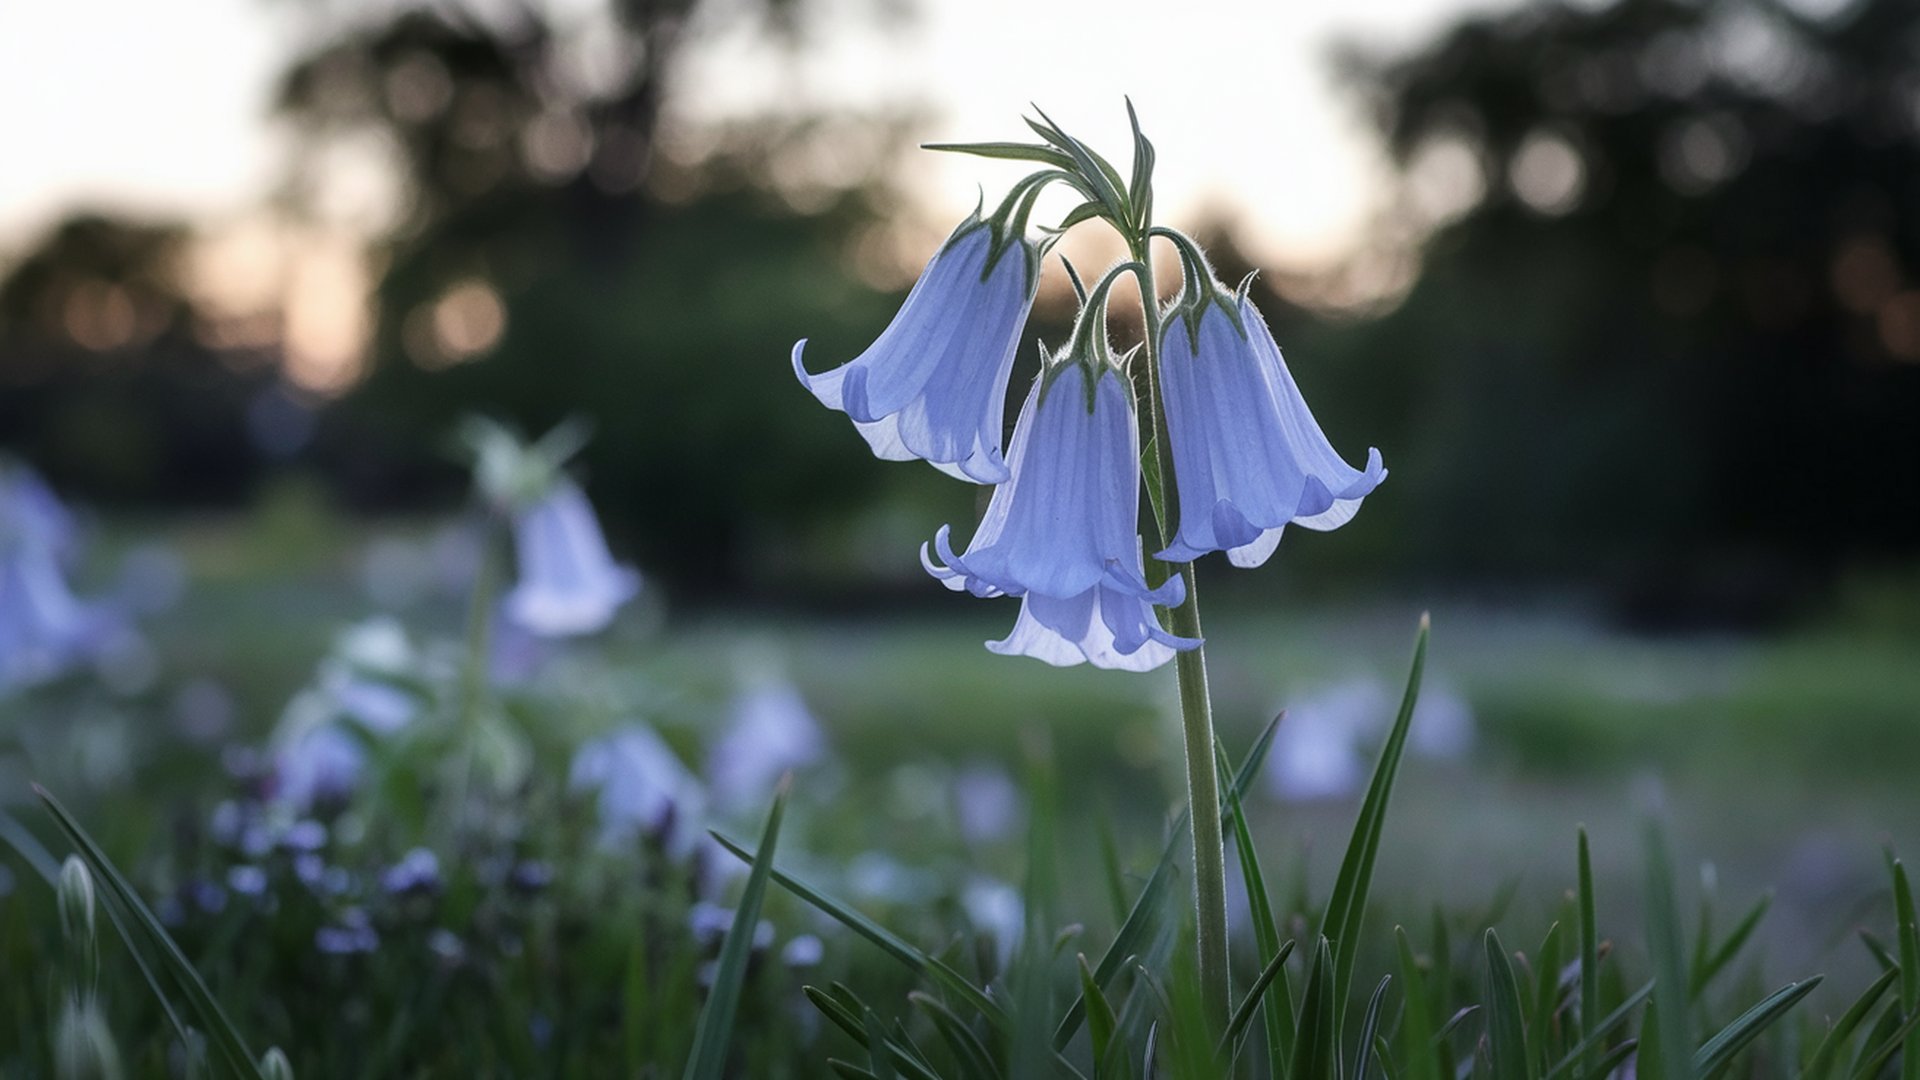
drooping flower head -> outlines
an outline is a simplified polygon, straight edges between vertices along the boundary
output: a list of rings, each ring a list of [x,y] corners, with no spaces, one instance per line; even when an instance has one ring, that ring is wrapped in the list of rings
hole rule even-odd
[[[620,607],[637,595],[641,582],[636,570],[614,562],[591,506],[581,488],[562,470],[567,460],[585,444],[585,430],[580,424],[563,424],[531,444],[523,443],[513,432],[493,422],[473,418],[463,432],[475,455],[475,482],[489,506],[510,517],[519,577],[502,604],[503,615],[520,629],[540,637],[564,637],[594,633],[606,627]]]
[[[997,652],[1031,656],[1059,666],[1087,661],[1103,667],[1144,670],[1165,662],[1175,649],[1198,647],[1199,641],[1175,637],[1161,628],[1151,606],[1176,606],[1185,597],[1184,583],[1175,576],[1156,589],[1145,581],[1138,529],[1140,478],[1138,430],[1131,388],[1106,338],[1106,292],[1130,263],[1108,273],[1091,296],[1066,346],[1051,356],[1043,349],[1043,368],[1016,422],[1009,462],[1010,479],[996,488],[984,517],[964,555],[952,551],[949,526],[940,528],[932,543],[940,562],[922,545],[922,564],[948,587],[982,596],[1021,596],[1024,604],[1012,635],[987,647]]]
[[[741,662],[743,688],[730,705],[730,725],[709,751],[705,770],[712,799],[719,810],[730,813],[761,811],[783,774],[822,763],[828,758],[827,737],[797,688],[772,661],[752,656]]]
[[[580,487],[563,476],[546,496],[513,517],[513,530],[519,570],[519,581],[505,599],[505,614],[517,624],[535,635],[558,637],[594,633],[606,627],[620,607],[637,594],[641,581],[636,571],[613,560],[592,509]]]
[[[636,721],[581,746],[571,764],[568,783],[571,791],[596,794],[602,843],[613,847],[643,837],[657,842],[670,857],[683,860],[691,855],[701,840],[706,801],[705,792],[680,759],[651,727]]]
[[[1335,452],[1307,406],[1245,284],[1235,292],[1219,284],[1192,243],[1179,236],[1187,284],[1166,322],[1159,363],[1172,453],[1179,511],[1177,534],[1158,558],[1181,563],[1223,549],[1234,566],[1257,567],[1273,553],[1287,523],[1325,531],[1346,523],[1387,474],[1378,451],[1370,449],[1365,469],[1353,469]]]
[[[1001,449],[1006,393],[1019,337],[1037,291],[1040,251],[1023,236],[1039,183],[1022,182],[990,219],[971,214],[935,253],[891,323],[867,349],[849,363],[814,376],[807,371],[802,360],[805,338],[794,345],[791,358],[798,379],[827,407],[847,413],[876,456],[886,460],[922,459],[956,478],[990,484],[1005,481],[1009,471]]]

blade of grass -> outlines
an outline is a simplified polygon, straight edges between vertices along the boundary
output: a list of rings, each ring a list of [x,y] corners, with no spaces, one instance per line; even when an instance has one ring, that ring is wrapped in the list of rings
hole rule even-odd
[[[1402,1074],[1405,1080],[1442,1080],[1433,1044],[1435,1030],[1424,974],[1420,969],[1408,936],[1403,927],[1395,927],[1395,934],[1399,968],[1403,984],[1404,1004],[1400,1024],[1400,1036],[1403,1048]]]
[[[1333,1080],[1336,1074],[1337,1045],[1334,1014],[1338,1008],[1332,996],[1333,954],[1328,940],[1322,936],[1318,941],[1303,993],[1292,1062],[1289,1073],[1292,1080]]]
[[[1580,942],[1580,1043],[1591,1047],[1578,1061],[1579,1065],[1590,1070],[1596,1065],[1601,1046],[1591,1039],[1596,1030],[1600,1013],[1598,959],[1598,936],[1593,879],[1588,836],[1583,825],[1578,831],[1577,851],[1578,873],[1578,902]]]
[[[1246,888],[1258,955],[1273,957],[1282,953],[1279,934],[1256,849],[1253,843],[1240,794],[1229,786],[1227,793],[1235,845]],[[1247,1002],[1261,1001],[1271,1080],[1285,1080],[1285,1062],[1291,1051],[1291,995],[1287,992],[1284,967],[1270,964],[1271,973],[1264,972],[1260,991],[1248,993]],[[1266,983],[1279,979],[1279,987],[1268,993]]]
[[[864,937],[918,975],[932,979],[978,1010],[998,1027],[1005,1028],[1008,1022],[1006,1011],[951,966],[913,946],[864,915],[806,883],[776,868],[771,869],[771,879],[801,899]],[[750,864],[756,855],[723,834],[710,832],[714,839],[735,856]]]
[[[1820,1042],[1801,1074],[1801,1080],[1827,1080],[1841,1053],[1851,1041],[1855,1033],[1888,989],[1899,977],[1899,970],[1888,970],[1883,972],[1849,1007],[1833,1025]]]
[[[1374,1056],[1374,1045],[1382,1005],[1391,981],[1391,975],[1382,976],[1371,997],[1364,1014],[1353,1062],[1349,1072],[1350,1080],[1366,1080],[1369,1062]]]
[[[1655,984],[1651,980],[1628,997],[1602,1020],[1598,1021],[1564,1057],[1560,1062],[1547,1071],[1542,1080],[1557,1080],[1577,1073],[1584,1075],[1592,1073],[1597,1066],[1593,1061],[1604,1048],[1606,1038],[1616,1030],[1622,1028],[1635,1009],[1652,994]]]
[[[1399,712],[1378,760],[1341,865],[1322,924],[1321,935],[1333,941],[1336,951],[1331,990],[1334,1001],[1345,1001],[1358,951],[1359,930],[1363,919],[1388,802],[1418,696],[1430,633],[1430,616],[1421,615],[1410,673]],[[1334,1018],[1336,1038],[1339,1034],[1340,1016]]]
[[[108,902],[110,915],[129,949],[139,960],[143,973],[165,1006],[166,997],[142,953],[151,951],[207,1031],[208,1037],[233,1073],[243,1077],[261,1078],[258,1060],[246,1046],[243,1038],[191,963],[98,844],[54,796],[35,783],[32,788],[103,888],[101,894]]]
[[[1852,1073],[1853,1080],[1867,1080],[1880,1074],[1883,1066],[1907,1039],[1911,1038],[1920,1027],[1920,1013],[1906,1015],[1900,1024],[1880,1043],[1864,1054]]]
[[[1900,1002],[1903,1015],[1909,1019],[1920,1015],[1920,922],[1917,918],[1913,894],[1903,864],[1888,851],[1888,860],[1893,882],[1900,978]],[[1911,1034],[1911,1030],[1901,1052],[1900,1080],[1920,1080],[1920,1035]]]
[[[1084,1002],[1088,1002],[1088,1026],[1096,1077],[1102,1073],[1112,1045],[1117,1024],[1117,1017],[1103,990],[1094,983],[1091,969],[1083,953],[1077,957]]]
[[[1180,813],[1168,834],[1169,838],[1160,859],[1144,885],[1130,912],[1094,969],[1094,983],[1105,989],[1131,958],[1141,953],[1166,906],[1166,891],[1171,885],[1181,841],[1188,835],[1189,807]],[[1280,718],[1276,716],[1255,741],[1229,786],[1231,792],[1243,796],[1250,788],[1271,746]],[[1054,1032],[1054,1048],[1060,1051],[1070,1042],[1084,1018],[1085,1002],[1076,998]],[[1221,809],[1223,824],[1228,811]]]
[[[1527,1027],[1536,1061],[1529,1066],[1529,1072],[1537,1075],[1551,1062],[1553,1021],[1561,1000],[1562,925],[1556,921],[1550,928],[1537,955],[1535,970],[1533,1007]]]
[[[1691,1080],[1690,1032],[1684,951],[1676,908],[1674,890],[1664,839],[1657,825],[1649,822],[1646,838],[1647,909],[1648,946],[1654,962],[1656,985],[1652,1005],[1657,1036],[1642,1035],[1641,1061],[1648,1061],[1647,1043],[1654,1042],[1662,1080]]]
[[[1822,976],[1814,976],[1805,980],[1789,984],[1760,1001],[1705,1042],[1692,1057],[1692,1068],[1695,1076],[1708,1076],[1720,1068],[1771,1024],[1789,1011],[1822,981]]]
[[[1697,999],[1717,975],[1726,968],[1750,939],[1770,907],[1773,895],[1769,892],[1754,904],[1718,948],[1705,952],[1706,938],[1702,937],[1700,944],[1703,955],[1690,974],[1689,993]]]
[[[1235,1012],[1221,1040],[1221,1050],[1230,1057],[1237,1048],[1238,1041],[1250,1024],[1254,1010],[1270,997],[1267,989],[1280,973],[1295,947],[1294,941],[1290,939],[1281,945],[1251,986]],[[1270,1045],[1269,1056],[1275,1052]]]
[[[1487,1050],[1493,1080],[1528,1080],[1530,1071],[1521,1000],[1511,960],[1493,930],[1489,928],[1484,939],[1489,976],[1487,1001],[1488,1013],[1488,1031]]]
[[[761,909],[773,863],[775,849],[791,781],[784,777],[776,790],[755,858],[732,924],[724,939],[712,988],[696,1024],[693,1048],[684,1075],[687,1080],[719,1080],[723,1073]]]

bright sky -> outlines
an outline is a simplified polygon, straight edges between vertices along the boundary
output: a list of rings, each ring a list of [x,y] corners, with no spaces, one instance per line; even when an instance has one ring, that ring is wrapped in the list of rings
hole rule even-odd
[[[1036,101],[1070,130],[1124,161],[1128,146],[1121,96],[1131,93],[1160,152],[1159,197],[1163,219],[1176,221],[1202,204],[1227,204],[1242,215],[1258,254],[1279,264],[1306,268],[1342,253],[1382,198],[1379,164],[1352,105],[1333,88],[1324,59],[1328,44],[1340,37],[1387,45],[1414,43],[1470,7],[1509,6],[1518,0],[1115,0],[1100,4],[996,0],[919,0],[919,20],[885,33],[868,25],[874,0],[818,0],[826,15],[797,64],[784,64],[722,34],[687,65],[680,101],[692,116],[722,116],[795,96],[821,102],[921,101],[934,115],[923,141],[1021,137],[1021,113]],[[139,0],[0,1],[0,254],[16,251],[67,209],[97,205],[219,221],[239,216],[268,192],[278,150],[266,118],[273,79],[294,41],[287,5],[258,0],[203,0],[165,5]],[[1020,174],[1017,166],[925,154],[922,173],[933,201],[970,209],[978,182],[991,189]],[[553,0],[565,9],[588,0]]]

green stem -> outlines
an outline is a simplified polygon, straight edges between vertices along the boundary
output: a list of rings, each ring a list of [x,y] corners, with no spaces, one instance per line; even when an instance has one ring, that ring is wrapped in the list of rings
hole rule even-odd
[[[1230,997],[1224,851],[1213,723],[1203,646],[1176,653],[1176,671],[1183,726],[1183,737],[1194,854],[1194,881],[1199,976],[1204,1010],[1216,1029],[1225,1025]],[[1162,405],[1158,356],[1162,326],[1145,224],[1138,235],[1129,238],[1140,284],[1145,325],[1144,357],[1147,369],[1148,407],[1152,417],[1154,456],[1157,467],[1156,518],[1162,548],[1171,540],[1164,514],[1176,487],[1167,423]],[[1167,629],[1178,636],[1200,639],[1202,634],[1193,563],[1172,565],[1149,559],[1149,574],[1162,578],[1178,573],[1185,583],[1185,600],[1167,611]]]

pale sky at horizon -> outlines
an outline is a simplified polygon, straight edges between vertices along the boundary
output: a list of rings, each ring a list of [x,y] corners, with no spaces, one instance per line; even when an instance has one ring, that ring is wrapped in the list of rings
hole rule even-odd
[[[1400,48],[1417,42],[1465,12],[1512,6],[1518,0],[1358,0],[1279,2],[1189,0],[1177,18],[1151,17],[1152,0],[1120,0],[1105,4],[1035,4],[1028,0],[922,1],[917,19],[885,34],[863,25],[866,0],[822,0],[823,19],[796,61],[773,60],[735,35],[715,34],[684,67],[678,106],[689,121],[750,111],[770,100],[860,105],[881,101],[919,102],[933,119],[918,141],[1022,137],[1021,115],[1036,101],[1070,130],[1123,159],[1128,148],[1121,95],[1131,93],[1159,150],[1158,199],[1170,220],[1204,205],[1226,205],[1239,215],[1258,254],[1276,263],[1306,269],[1348,251],[1384,195],[1377,156],[1352,102],[1337,93],[1324,60],[1329,44],[1341,38]],[[274,77],[298,43],[287,8],[257,0],[201,0],[175,6],[129,0],[63,0],[60,4],[0,3],[0,260],[17,251],[61,215],[84,206],[183,217],[214,226],[240,217],[267,195],[276,177],[280,148],[266,116]],[[926,154],[913,175],[931,204],[972,205],[977,183],[992,188],[1017,175],[1019,166]],[[552,0],[562,10],[591,0]],[[1268,126],[1248,131],[1246,115]]]

